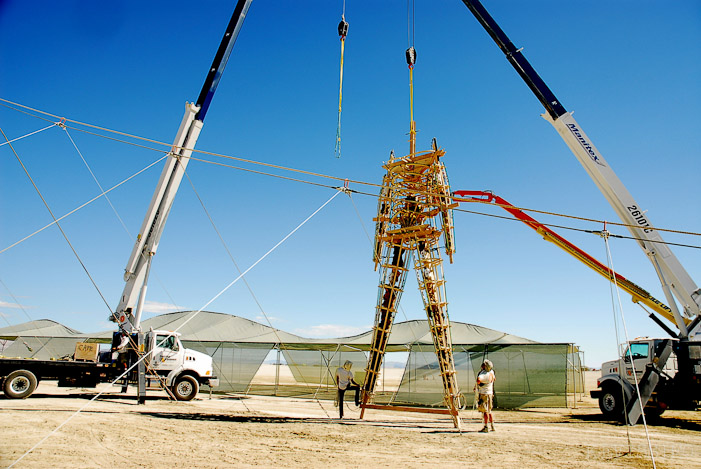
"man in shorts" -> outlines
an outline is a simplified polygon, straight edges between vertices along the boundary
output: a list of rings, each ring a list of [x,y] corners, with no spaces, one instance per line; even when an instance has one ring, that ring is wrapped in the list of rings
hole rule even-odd
[[[479,411],[483,414],[484,426],[480,431],[485,433],[490,431],[495,431],[492,412],[494,391],[495,373],[493,369],[493,363],[486,358],[481,365],[481,369],[477,377],[475,386],[478,394],[477,405]]]

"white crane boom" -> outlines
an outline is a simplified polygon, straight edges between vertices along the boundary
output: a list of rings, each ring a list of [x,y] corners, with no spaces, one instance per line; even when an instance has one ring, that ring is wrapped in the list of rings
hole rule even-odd
[[[200,107],[188,102],[184,115],[167,162],[164,167],[126,267],[124,277],[126,284],[116,310],[117,314],[116,318],[121,328],[129,332],[138,329],[147,286],[148,274],[152,257],[156,252],[168,216],[191,154],[204,122],[194,119]]]
[[[676,324],[684,337],[688,335],[686,323],[682,316],[693,318],[701,314],[701,292],[690,276],[663,240],[659,232],[653,228],[645,213],[636,202],[604,158],[574,119],[570,111],[555,119],[548,113],[541,115],[552,124],[587,172],[653,264],[674,315]],[[674,298],[683,306],[680,312]]]

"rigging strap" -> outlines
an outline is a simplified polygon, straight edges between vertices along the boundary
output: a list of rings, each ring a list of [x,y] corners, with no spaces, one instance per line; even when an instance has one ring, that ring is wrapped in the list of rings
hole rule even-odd
[[[344,47],[349,25],[345,20],[345,16],[342,16],[342,19],[338,25],[338,33],[340,37],[341,48],[340,63],[339,97],[337,130],[335,148],[335,154],[336,158],[340,158],[341,154],[341,123],[342,101],[343,72],[344,58]]]

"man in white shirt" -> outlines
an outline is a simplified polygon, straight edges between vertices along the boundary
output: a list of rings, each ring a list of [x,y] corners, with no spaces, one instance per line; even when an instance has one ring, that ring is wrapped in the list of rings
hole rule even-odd
[[[475,386],[478,393],[478,410],[483,413],[484,426],[479,432],[484,432],[495,431],[492,412],[494,391],[493,387],[495,380],[495,373],[493,369],[493,363],[486,358],[481,365],[481,369],[477,377]],[[488,421],[490,427],[488,429]]]
[[[336,371],[336,380],[338,392],[338,403],[340,418],[343,419],[343,411],[344,395],[347,390],[355,390],[355,403],[356,407],[359,406],[360,388],[359,384],[355,382],[353,372],[351,371],[352,361],[346,360],[343,367],[339,367]]]

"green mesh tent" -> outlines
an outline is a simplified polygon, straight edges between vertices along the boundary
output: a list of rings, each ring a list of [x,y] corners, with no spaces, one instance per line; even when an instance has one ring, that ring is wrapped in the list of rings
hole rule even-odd
[[[219,392],[244,392],[260,394],[293,395],[321,398],[334,398],[334,372],[346,360],[353,361],[357,381],[362,382],[372,331],[350,337],[327,339],[304,338],[243,318],[223,313],[186,311],[160,315],[143,321],[142,329],[178,330],[185,346],[213,356],[215,370],[220,379]],[[452,322],[451,329],[457,375],[466,406],[471,407],[475,377],[484,358],[489,358],[494,364],[497,375],[495,389],[498,407],[511,408],[530,406],[566,407],[569,397],[584,392],[580,356],[576,347],[571,344],[544,344],[513,335],[471,324]],[[400,355],[405,363],[401,376],[395,386],[378,387],[375,402],[406,405],[442,406],[443,392],[431,335],[426,320],[415,320],[394,324],[387,348],[388,356]],[[1,354],[7,357],[21,357],[43,359],[64,357],[72,354],[76,343],[86,340],[110,344],[113,331],[85,334],[44,319],[0,329]],[[267,380],[260,378],[264,362],[272,351],[278,354],[275,369],[274,375]],[[280,377],[280,368],[287,370],[291,376],[285,382]]]

